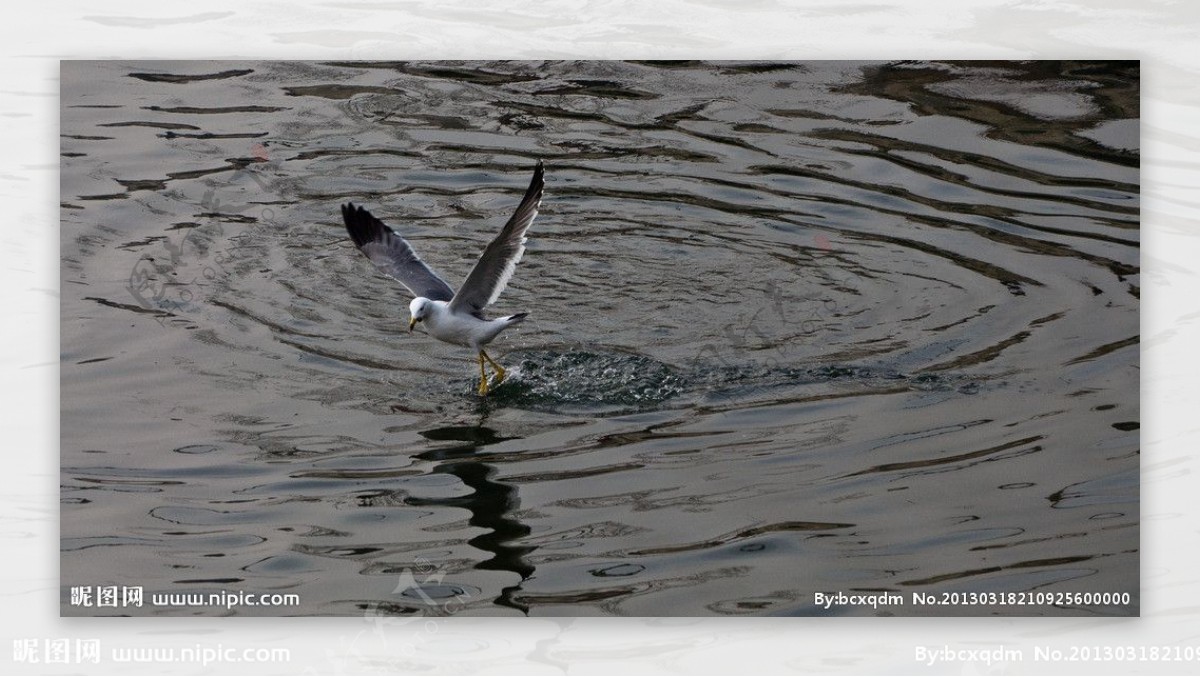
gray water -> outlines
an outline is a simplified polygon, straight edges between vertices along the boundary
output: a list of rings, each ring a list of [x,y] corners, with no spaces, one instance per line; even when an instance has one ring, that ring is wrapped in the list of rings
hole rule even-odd
[[[62,68],[61,589],[64,615],[1132,615],[1138,612],[1139,243],[1138,76],[1137,63],[410,63],[64,62]],[[494,313],[531,312],[489,350],[511,375],[489,398],[478,398],[474,354],[407,330],[407,293],[355,251],[340,220],[340,203],[359,202],[408,237],[422,257],[456,285],[517,204],[538,158],[546,162],[547,190],[523,260]],[[912,593],[1129,593],[1129,603],[912,605]],[[152,605],[151,594],[222,592],[298,594],[296,606]],[[86,606],[71,598],[84,586],[143,588],[144,605]],[[813,592],[902,593],[904,606],[817,606]]]

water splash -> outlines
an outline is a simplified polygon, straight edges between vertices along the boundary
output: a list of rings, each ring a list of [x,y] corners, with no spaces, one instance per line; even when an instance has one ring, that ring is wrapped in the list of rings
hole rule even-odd
[[[648,411],[681,405],[688,398],[755,400],[758,396],[771,397],[784,389],[840,382],[859,382],[865,387],[889,383],[900,383],[915,391],[957,391],[963,394],[978,393],[979,383],[970,375],[907,374],[888,367],[845,364],[818,365],[809,367],[756,365],[720,366],[693,365],[688,368],[676,367],[640,354],[599,349],[544,349],[509,352],[506,360],[511,364],[508,379],[492,393],[488,401],[493,405],[559,413],[575,412],[621,414]]]
[[[582,410],[605,413],[638,411],[657,408],[686,392],[689,385],[688,378],[673,367],[648,357],[632,353],[597,350],[577,350],[563,351],[545,349],[509,353],[508,362],[516,362],[510,370],[508,380],[492,395],[497,404],[522,408],[553,411]]]

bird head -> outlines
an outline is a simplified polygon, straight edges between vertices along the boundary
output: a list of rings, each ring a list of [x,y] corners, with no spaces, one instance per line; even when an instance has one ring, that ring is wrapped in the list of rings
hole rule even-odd
[[[431,302],[427,299],[423,297],[417,297],[411,301],[409,308],[410,314],[409,331],[412,332],[416,323],[425,319],[428,315]]]

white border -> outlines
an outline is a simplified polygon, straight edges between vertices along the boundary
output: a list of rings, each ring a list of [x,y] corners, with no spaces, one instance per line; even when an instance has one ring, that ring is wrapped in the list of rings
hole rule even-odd
[[[913,660],[917,645],[955,649],[1020,648],[1031,658],[1034,646],[1200,647],[1200,591],[1193,565],[1199,551],[1196,469],[1200,308],[1196,269],[1200,260],[1200,40],[1200,12],[1186,0],[1111,0],[1101,3],[1054,0],[974,0],[835,2],[680,0],[572,0],[532,2],[453,0],[330,0],[309,5],[225,0],[202,4],[110,0],[7,6],[0,32],[0,198],[5,216],[0,227],[0,278],[5,310],[0,346],[4,472],[0,474],[0,671],[11,673],[168,674],[417,673],[732,674],[752,673],[890,674],[962,672],[1064,674],[1196,674],[1198,662],[986,662],[982,653],[930,667]],[[501,58],[1135,58],[1143,63],[1143,406],[1143,619],[859,619],[547,620],[442,619],[433,625],[377,624],[367,619],[257,619],[131,620],[58,618],[58,124],[58,59],[63,58],[227,58]],[[13,662],[9,644],[18,639],[98,639],[106,646],[288,647],[292,660],[282,663],[40,665]]]

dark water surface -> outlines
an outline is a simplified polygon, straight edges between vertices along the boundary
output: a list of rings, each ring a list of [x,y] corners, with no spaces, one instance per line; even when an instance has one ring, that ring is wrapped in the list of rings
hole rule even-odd
[[[1136,63],[174,63],[64,62],[62,69],[62,594],[64,614],[203,615],[215,614],[736,615],[877,614],[1126,615],[1138,613],[1139,275],[1138,71]],[[537,158],[546,161],[547,192],[523,261],[494,311],[532,313],[492,347],[512,376],[486,400],[474,395],[476,366],[471,352],[406,332],[408,294],[356,252],[340,221],[339,203],[358,201],[410,238],[419,253],[456,285],[519,200]],[[911,605],[912,592],[1128,592],[1124,603]],[[295,593],[301,602],[289,607],[152,605],[152,593]],[[79,586],[142,586],[143,607],[71,604]],[[816,606],[816,592],[900,592],[904,606]]]

